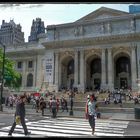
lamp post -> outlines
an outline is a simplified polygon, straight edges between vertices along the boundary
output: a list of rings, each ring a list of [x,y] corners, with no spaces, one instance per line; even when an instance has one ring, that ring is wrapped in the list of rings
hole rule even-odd
[[[0,101],[0,111],[3,111],[2,102],[3,104],[3,94],[4,80],[4,70],[5,56],[5,45],[0,42],[0,44],[3,48],[4,49],[3,54],[3,62],[2,69],[1,82],[1,88]]]

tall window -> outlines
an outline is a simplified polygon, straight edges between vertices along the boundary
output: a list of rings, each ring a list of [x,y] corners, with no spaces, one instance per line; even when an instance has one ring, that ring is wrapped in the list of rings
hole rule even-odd
[[[33,73],[32,75],[31,73],[27,75],[27,87],[32,87],[33,85]]]
[[[21,61],[17,63],[17,68],[20,69],[22,68],[22,62]]]
[[[29,61],[28,64],[28,68],[32,68],[33,66],[33,61]]]

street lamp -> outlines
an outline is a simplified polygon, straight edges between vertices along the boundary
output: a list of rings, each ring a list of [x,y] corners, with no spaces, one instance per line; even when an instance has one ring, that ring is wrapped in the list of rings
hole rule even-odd
[[[3,63],[2,68],[1,81],[1,88],[0,101],[0,111],[3,111],[3,106],[2,108],[3,99],[2,101],[3,97],[3,93],[4,81],[4,70],[5,56],[5,46],[4,43],[3,45],[1,41],[0,44],[3,48],[4,49],[3,54]]]

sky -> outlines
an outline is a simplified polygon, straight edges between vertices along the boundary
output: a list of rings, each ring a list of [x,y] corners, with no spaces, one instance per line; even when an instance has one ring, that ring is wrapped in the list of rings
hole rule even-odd
[[[22,32],[24,32],[25,43],[26,42],[28,42],[28,36],[30,36],[31,27],[33,19],[40,18],[44,23],[45,27],[47,27],[49,25],[54,25],[67,23],[74,22],[79,19],[94,11],[103,6],[106,7],[123,11],[128,12],[129,12],[129,5],[132,3],[125,4],[121,3],[115,4],[104,4],[106,3],[99,4],[89,3],[91,4],[86,3],[70,4],[57,4],[59,3],[53,4],[44,3],[30,4],[22,4],[18,3],[14,4],[15,3],[10,4],[6,4],[0,3],[0,25],[2,24],[2,20],[5,20],[5,22],[8,22],[13,19],[16,24],[20,24],[22,28]]]

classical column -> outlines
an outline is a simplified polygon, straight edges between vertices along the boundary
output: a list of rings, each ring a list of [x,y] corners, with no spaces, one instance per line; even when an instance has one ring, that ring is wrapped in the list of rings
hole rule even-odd
[[[35,74],[36,80],[36,87],[39,88],[40,88],[43,81],[46,75],[45,74],[45,68],[42,66],[45,66],[45,64],[43,64],[41,55],[37,55],[37,56],[36,60],[37,58],[36,63],[37,67],[36,68],[36,76]],[[45,61],[45,60],[44,59],[44,61]],[[42,81],[42,79],[43,79],[43,80]],[[45,80],[46,82],[46,79]]]
[[[78,50],[75,50],[74,64],[74,86],[77,87],[78,83]]]
[[[35,57],[33,60],[33,68],[34,72],[33,77],[33,86],[36,87],[36,79],[37,75],[36,70],[36,64],[37,66],[36,61],[37,61]]]
[[[104,89],[106,88],[106,60],[105,51],[107,50],[103,49],[102,50],[101,64],[101,71],[102,69],[101,78],[101,88]]]
[[[84,51],[82,49],[80,52],[80,81],[81,91],[84,92],[84,74],[85,76],[84,69]]]
[[[136,79],[137,81],[136,72],[136,58],[135,47],[132,47],[131,52],[131,68],[132,82],[132,90],[136,89]]]
[[[56,89],[58,92],[58,53],[56,51],[55,56],[55,81]]]
[[[55,53],[55,85],[58,85],[58,53]]]
[[[59,64],[58,72],[59,71],[58,77],[59,75],[58,79],[59,87],[61,87],[62,83],[62,71],[61,73],[62,69],[62,66],[60,61],[58,62]]]
[[[27,80],[26,69],[26,60],[23,61],[23,66],[22,79],[22,87],[25,88],[27,84]]]
[[[113,62],[112,58],[113,60],[112,55],[112,51],[109,47],[108,50],[108,87],[111,91],[114,87],[113,74],[113,67],[112,60]]]

